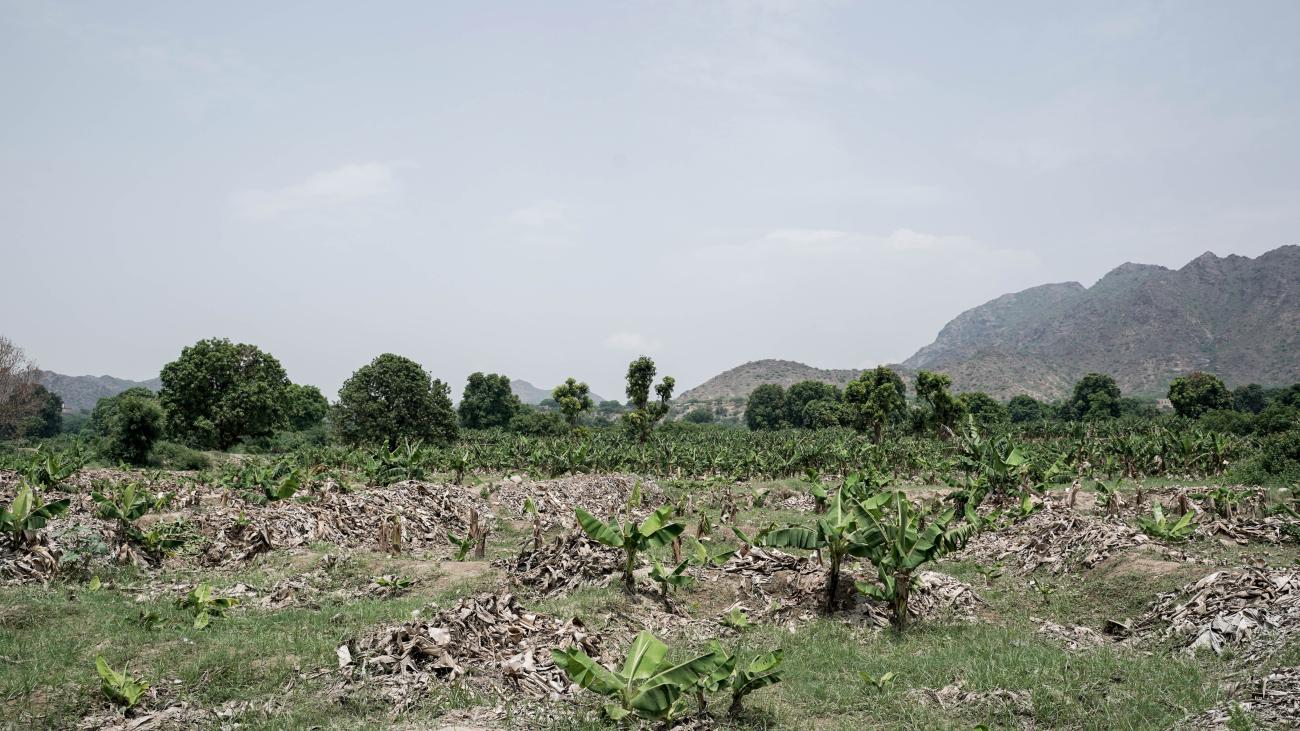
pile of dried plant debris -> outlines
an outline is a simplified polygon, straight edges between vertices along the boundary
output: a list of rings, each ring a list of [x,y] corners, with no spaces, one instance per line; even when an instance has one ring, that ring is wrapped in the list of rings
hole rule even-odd
[[[526,549],[515,557],[497,560],[494,565],[505,569],[513,585],[543,597],[567,593],[577,589],[592,586],[607,586],[621,570],[622,554],[619,550],[596,542],[580,530],[573,530],[543,544],[539,550]]]
[[[1278,646],[1279,641],[1300,633],[1300,571],[1279,569],[1244,568],[1217,571],[1177,590],[1159,595],[1144,615],[1134,622],[1133,629],[1137,636],[1176,640],[1190,652],[1204,648],[1220,655],[1226,648],[1234,648],[1238,661],[1253,664]]]
[[[582,474],[552,480],[532,481],[508,479],[491,488],[491,501],[506,508],[503,512],[519,519],[530,519],[524,508],[526,500],[531,499],[537,509],[542,527],[546,530],[571,526],[575,521],[575,508],[580,507],[597,516],[623,515],[629,498],[639,486],[642,507],[633,513],[639,516],[648,513],[666,502],[666,498],[661,488],[654,481],[621,474]]]
[[[920,688],[912,690],[910,694],[924,701],[932,703],[946,710],[952,710],[977,708],[988,711],[1010,712],[1023,717],[1027,728],[1033,728],[1033,707],[1031,695],[1028,690],[1013,691],[1004,689],[998,689],[982,692],[965,690],[957,683],[937,690],[929,688]]]
[[[1295,728],[1300,721],[1300,667],[1285,667],[1271,673],[1254,684],[1248,699],[1217,706],[1204,714],[1183,724],[1181,728],[1190,730],[1224,731],[1228,729],[1253,728]],[[1248,717],[1250,725],[1242,726],[1240,721],[1234,722],[1234,708]]]
[[[1150,538],[1125,523],[1090,516],[1068,508],[1052,507],[1040,510],[1029,517],[1000,530],[985,532],[976,537],[960,552],[953,554],[954,558],[986,562],[1004,562],[1014,571],[1024,574],[1043,568],[1054,574],[1093,568],[1116,552],[1150,543]]]
[[[510,594],[482,594],[462,599],[456,606],[436,613],[426,619],[415,619],[399,626],[383,628],[337,647],[339,667],[345,678],[344,689],[363,682],[377,687],[398,706],[405,706],[421,696],[434,680],[461,680],[466,686],[508,698],[509,693],[521,692],[530,697],[555,699],[571,696],[577,689],[551,660],[551,650],[577,646],[594,658],[600,657],[600,637],[588,633],[579,620],[564,621],[528,611]]]

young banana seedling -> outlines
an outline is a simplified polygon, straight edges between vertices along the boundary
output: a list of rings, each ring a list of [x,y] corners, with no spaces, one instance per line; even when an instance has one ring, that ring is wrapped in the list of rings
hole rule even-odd
[[[137,705],[150,688],[149,683],[137,677],[130,675],[126,667],[120,672],[113,670],[102,655],[96,657],[96,668],[101,680],[101,689],[106,698],[115,705],[127,710]]]
[[[577,519],[584,532],[591,538],[604,545],[622,549],[624,553],[622,580],[626,591],[632,594],[635,590],[634,575],[638,554],[649,549],[668,545],[686,529],[683,524],[668,521],[674,508],[668,505],[660,506],[643,521],[637,522],[632,517],[632,501],[629,502],[627,519],[621,524],[615,519],[606,524],[581,508],[575,510]],[[635,490],[634,494],[639,498],[639,490]]]
[[[239,604],[238,598],[215,596],[211,586],[205,583],[200,583],[184,597],[176,601],[179,608],[191,610],[195,618],[193,625],[194,629],[202,629],[208,626],[213,618],[224,616],[227,610]]]
[[[25,544],[35,540],[37,532],[46,525],[49,520],[67,512],[70,500],[66,498],[46,503],[31,485],[24,481],[19,484],[15,498],[7,508],[0,508],[0,533],[4,533],[10,544],[15,546]]]

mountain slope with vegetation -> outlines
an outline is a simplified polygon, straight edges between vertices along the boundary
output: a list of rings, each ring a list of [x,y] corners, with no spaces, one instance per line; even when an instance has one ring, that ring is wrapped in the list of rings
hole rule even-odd
[[[1300,246],[1284,246],[1254,258],[1232,255],[1223,258],[1207,252],[1176,271],[1158,266],[1124,263],[1087,289],[1076,283],[1045,285],[1002,297],[963,313],[944,327],[935,341],[902,363],[908,370],[936,370],[951,373],[956,390],[981,390],[1006,398],[1020,391],[1043,397],[1063,397],[1072,381],[1092,371],[1112,374],[1126,394],[1162,395],[1173,377],[1195,370],[1214,372],[1230,384],[1280,385],[1300,380]]]
[[[93,409],[100,399],[113,396],[135,387],[144,387],[156,392],[162,387],[160,377],[144,381],[135,381],[108,376],[70,376],[48,371],[39,371],[38,381],[48,389],[62,398],[65,408],[73,412]]]

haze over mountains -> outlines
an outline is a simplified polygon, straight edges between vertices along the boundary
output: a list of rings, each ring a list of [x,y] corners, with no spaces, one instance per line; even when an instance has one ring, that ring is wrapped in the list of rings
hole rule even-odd
[[[1124,393],[1162,397],[1171,379],[1195,369],[1216,373],[1232,386],[1250,383],[1281,385],[1300,382],[1300,245],[1279,247],[1256,258],[1206,253],[1177,270],[1151,265],[1125,263],[1088,288],[1077,282],[1042,285],[1003,296],[958,315],[944,327],[934,341],[895,367],[908,381],[919,369],[949,373],[957,391],[985,391],[1002,400],[1023,392],[1045,400],[1064,396],[1080,376],[1093,371],[1113,374]],[[822,370],[791,361],[762,360],[733,368],[680,395],[681,403],[721,403],[747,394],[760,383],[790,384],[808,378],[842,385],[857,372]]]
[[[1125,262],[1088,288],[1077,282],[1046,284],[1002,296],[958,315],[941,330],[935,340],[895,367],[908,382],[918,369],[949,373],[957,391],[985,391],[1003,400],[1022,392],[1044,400],[1063,397],[1082,374],[1095,371],[1114,375],[1125,394],[1162,396],[1172,378],[1195,369],[1216,373],[1232,386],[1250,383],[1281,385],[1300,382],[1300,246],[1289,245],[1252,258],[1234,255],[1219,257],[1209,251],[1179,269]],[[734,414],[744,406],[735,402],[763,383],[791,384],[809,379],[844,385],[860,372],[852,369],[827,370],[788,360],[769,359],[744,363],[679,394],[674,403],[680,411],[705,403],[718,409],[721,415]],[[71,377],[43,370],[41,380],[73,410],[92,408],[98,399],[138,385],[157,390],[158,379],[139,382],[104,376]],[[550,396],[550,391],[516,378],[510,385],[524,403],[537,404]]]

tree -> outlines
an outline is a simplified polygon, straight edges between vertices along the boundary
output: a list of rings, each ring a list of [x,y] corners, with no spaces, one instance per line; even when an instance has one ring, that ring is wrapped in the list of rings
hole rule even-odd
[[[227,450],[242,438],[268,436],[276,429],[285,425],[288,387],[290,383],[283,368],[277,359],[251,344],[233,343],[228,339],[215,338],[200,341],[184,349],[178,359],[164,366],[161,375],[162,387],[158,396],[165,412],[167,432],[193,446]]]
[[[1010,421],[1017,424],[1035,421],[1047,418],[1048,410],[1043,403],[1028,395],[1020,394],[1012,398],[1007,405],[1007,411]]]
[[[354,372],[342,386],[334,414],[335,427],[343,440],[352,444],[381,443],[395,449],[403,439],[423,440],[442,445],[450,444],[457,436],[457,418],[450,399],[448,386],[440,380],[434,379],[415,361],[387,352]]]
[[[528,405],[522,405],[513,418],[506,429],[512,433],[535,437],[558,437],[570,433],[571,427],[560,414],[552,412],[545,412]]]
[[[42,385],[37,384],[35,388],[35,398],[40,402],[40,410],[28,419],[22,430],[24,436],[40,438],[49,438],[57,435],[62,431],[63,421],[62,409],[63,401],[59,395],[49,391]]]
[[[847,419],[844,404],[838,401],[826,400],[818,400],[807,403],[803,411],[802,422],[807,429],[821,429],[832,428],[843,425]]]
[[[951,380],[948,375],[919,370],[914,386],[918,398],[929,406],[927,420],[939,427],[941,435],[947,436],[952,434],[961,415],[960,405],[949,391]]]
[[[521,402],[512,391],[509,376],[476,372],[469,376],[458,409],[461,427],[472,429],[487,429],[507,426],[511,419],[521,406]]]
[[[1098,373],[1089,373],[1075,384],[1072,395],[1067,404],[1072,419],[1080,420],[1093,420],[1119,417],[1121,393],[1113,377]]]
[[[631,410],[623,416],[624,422],[642,443],[647,442],[656,423],[667,414],[676,379],[666,375],[660,384],[653,386],[657,399],[654,403],[649,400],[649,395],[657,370],[653,360],[643,355],[629,364],[626,376],[627,383],[626,392]]]
[[[138,388],[113,397],[109,416],[104,418],[102,450],[108,458],[138,465],[145,464],[153,446],[162,433],[164,424],[164,412],[157,399],[146,389]],[[101,399],[101,404],[110,399]]]
[[[1004,422],[1009,419],[1009,409],[986,393],[976,391],[963,393],[957,396],[957,402],[963,412],[972,416],[977,424],[988,426]]]
[[[1168,392],[1168,398],[1178,415],[1188,418],[1198,418],[1209,411],[1219,409],[1230,409],[1233,405],[1233,396],[1221,379],[1212,374],[1198,371],[1176,378],[1171,382]]]
[[[298,431],[304,431],[320,425],[327,417],[329,413],[329,402],[317,387],[309,385],[291,384],[287,386],[286,399],[286,416],[289,428]]]
[[[777,384],[762,384],[752,391],[746,403],[745,418],[746,424],[750,430],[774,430],[789,426],[785,389]]]
[[[576,426],[581,415],[591,409],[593,405],[588,384],[584,382],[577,382],[574,378],[570,377],[562,384],[554,388],[552,392],[552,398],[558,403],[559,407],[570,427]]]
[[[1239,411],[1255,414],[1261,413],[1268,404],[1268,398],[1265,390],[1260,384],[1252,383],[1238,388],[1233,391],[1234,401],[1234,408]]]
[[[109,432],[112,421],[121,402],[128,398],[137,397],[147,399],[157,399],[156,395],[148,388],[137,386],[112,396],[99,399],[90,415],[89,426],[91,433],[98,436],[106,436]]]
[[[906,388],[901,378],[892,370],[883,365],[871,370],[865,371],[856,379],[846,385],[843,398],[850,425],[860,432],[872,431],[874,441],[878,444],[882,442],[884,428],[888,423],[906,410]]]
[[[686,413],[683,418],[686,422],[698,424],[706,424],[715,422],[715,414],[713,408],[706,406],[699,406]]]
[[[0,336],[0,439],[17,438],[29,419],[39,413],[44,403],[36,391],[38,374],[35,364],[28,359],[24,351],[4,336]]]
[[[789,387],[786,392],[785,400],[787,412],[785,419],[791,427],[802,428],[808,427],[803,420],[805,407],[811,402],[820,400],[841,401],[840,389],[832,384],[811,380],[805,380]]]

